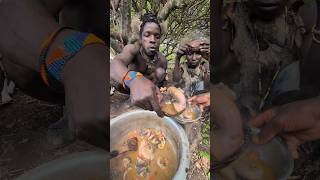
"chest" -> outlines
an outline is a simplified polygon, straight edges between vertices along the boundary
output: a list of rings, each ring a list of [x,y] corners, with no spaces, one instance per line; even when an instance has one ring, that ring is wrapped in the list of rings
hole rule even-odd
[[[161,67],[161,62],[157,55],[153,58],[155,59],[150,59],[144,58],[141,54],[137,54],[132,64],[129,65],[129,69],[133,69],[132,70],[138,71],[145,75],[149,75],[154,72],[159,67]]]

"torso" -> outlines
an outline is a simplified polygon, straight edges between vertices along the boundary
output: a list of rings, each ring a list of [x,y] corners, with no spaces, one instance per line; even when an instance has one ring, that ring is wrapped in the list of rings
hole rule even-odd
[[[200,63],[196,68],[190,68],[186,65],[188,64],[181,64],[181,67],[182,77],[180,81],[180,85],[186,93],[190,95],[190,96],[197,91],[200,91],[205,89],[204,85],[205,85],[204,79],[205,81],[205,76],[206,70],[203,64]]]
[[[302,35],[298,31],[295,36],[293,35],[297,25],[289,22],[290,18],[286,12],[277,18],[272,22],[268,23],[259,21],[253,22],[251,21],[245,4],[238,4],[236,8],[234,22],[236,34],[233,40],[232,49],[238,63],[240,64],[235,71],[231,72],[231,80],[227,84],[236,92],[240,104],[249,114],[253,115],[259,110],[259,106],[263,98],[267,92],[276,73],[292,62],[300,60],[296,52],[298,52],[300,48],[296,46],[302,44]]]
[[[128,65],[129,70],[137,71],[142,73],[143,75],[148,76],[152,74],[158,68],[164,68],[164,63],[162,59],[160,57],[160,51],[159,53],[158,51],[153,60],[149,60],[145,57],[139,52],[138,52],[131,64]]]

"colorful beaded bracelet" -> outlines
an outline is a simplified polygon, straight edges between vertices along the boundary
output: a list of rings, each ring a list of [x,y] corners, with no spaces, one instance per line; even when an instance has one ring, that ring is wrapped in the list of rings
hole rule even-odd
[[[61,72],[69,60],[75,55],[83,48],[88,45],[95,44],[101,44],[105,45],[104,41],[100,39],[96,36],[94,34],[82,32],[76,32],[68,36],[64,37],[63,42],[63,46],[60,46],[53,50],[51,55],[48,58],[48,52],[52,43],[57,36],[62,30],[67,29],[71,29],[73,28],[63,27],[57,30],[50,35],[43,43],[41,52],[40,57],[40,73],[41,77],[46,85],[56,91],[62,91],[62,83]]]
[[[133,79],[134,81],[134,79],[143,77],[143,74],[139,72],[133,71],[128,71],[123,78],[122,83],[123,88],[129,87],[129,89],[132,81]]]

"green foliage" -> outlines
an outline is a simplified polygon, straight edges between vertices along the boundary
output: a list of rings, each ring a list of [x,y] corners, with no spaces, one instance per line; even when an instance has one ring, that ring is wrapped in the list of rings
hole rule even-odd
[[[209,161],[210,159],[210,154],[208,152],[204,151],[200,151],[199,154],[199,156],[207,158]]]
[[[208,146],[210,145],[210,121],[206,121],[203,126],[202,131],[201,129],[202,143]]]
[[[145,12],[149,12],[153,11],[157,12],[161,12],[167,3],[183,5],[172,9],[167,11],[169,15],[166,21],[167,26],[166,31],[162,38],[162,45],[160,51],[166,56],[169,61],[175,60],[175,53],[182,39],[185,39],[185,37],[191,37],[191,33],[198,31],[205,36],[209,37],[210,17],[210,0],[166,0],[162,1],[150,0],[131,0],[132,5],[130,10],[132,18],[134,16],[138,17]],[[111,12],[110,21],[110,32],[121,32],[121,22],[126,18],[121,16],[121,6],[117,12]],[[142,3],[145,2],[145,5]],[[112,22],[116,22],[115,24]],[[171,2],[176,1],[173,3]]]

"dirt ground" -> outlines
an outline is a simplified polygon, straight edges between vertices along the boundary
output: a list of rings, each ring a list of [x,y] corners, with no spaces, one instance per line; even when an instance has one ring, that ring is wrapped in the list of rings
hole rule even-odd
[[[314,141],[316,142],[307,143],[303,145],[299,148],[299,159],[295,160],[295,166],[294,171],[290,178],[287,179],[292,180],[320,180],[320,141]]]
[[[52,144],[52,140],[48,141],[47,130],[49,125],[59,120],[62,115],[62,107],[34,99],[18,91],[13,98],[13,102],[2,106],[0,106],[0,180],[10,180],[24,173],[29,170],[47,162],[72,153],[77,152],[96,149],[95,148],[83,142],[75,141],[58,148]]]

